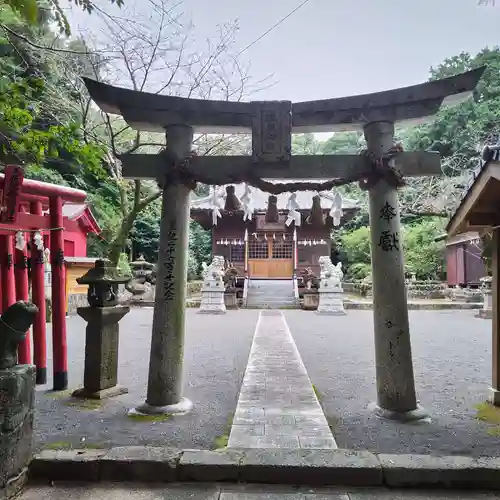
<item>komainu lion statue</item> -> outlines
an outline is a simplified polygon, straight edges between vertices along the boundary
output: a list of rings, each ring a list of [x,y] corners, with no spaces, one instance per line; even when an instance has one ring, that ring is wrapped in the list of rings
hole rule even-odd
[[[318,261],[320,268],[320,278],[322,286],[340,286],[342,282],[343,277],[342,266],[341,262],[334,266],[331,261],[331,258],[327,256],[320,256]]]
[[[224,287],[223,279],[224,273],[224,268],[225,262],[223,256],[214,256],[211,263],[207,266],[204,262],[202,265],[203,270],[202,272],[204,280],[204,287],[210,287],[214,285],[217,287],[219,286]]]

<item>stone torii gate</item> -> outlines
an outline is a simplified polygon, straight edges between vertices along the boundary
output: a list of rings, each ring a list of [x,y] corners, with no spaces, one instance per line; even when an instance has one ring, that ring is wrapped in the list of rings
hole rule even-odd
[[[189,193],[197,181],[209,184],[225,184],[245,182],[275,194],[300,189],[326,190],[338,185],[360,180],[369,192],[377,394],[376,412],[387,417],[406,421],[426,417],[416,400],[404,274],[397,187],[402,184],[402,177],[440,174],[441,170],[439,154],[430,152],[402,152],[394,150],[394,128],[396,123],[403,126],[422,123],[437,113],[442,104],[460,102],[470,96],[485,68],[478,69],[444,79],[404,88],[357,96],[297,103],[286,101],[254,102],[232,102],[192,99],[152,94],[120,88],[85,79],[90,95],[104,112],[121,115],[133,129],[166,133],[167,143],[166,153],[160,155],[132,154],[121,157],[124,178],[156,179],[163,190],[163,203],[148,388],[146,402],[133,410],[145,414],[188,412],[193,404],[181,397],[189,209]],[[291,134],[308,132],[364,130],[369,155],[291,156]],[[192,156],[193,133],[252,133],[252,157]],[[334,179],[326,183],[309,183],[306,188],[295,182],[274,186],[262,179],[326,179]]]

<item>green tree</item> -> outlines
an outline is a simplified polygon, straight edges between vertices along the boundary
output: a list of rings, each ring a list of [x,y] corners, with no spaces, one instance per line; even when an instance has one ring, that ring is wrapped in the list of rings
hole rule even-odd
[[[346,280],[360,280],[370,275],[371,271],[370,233],[370,227],[364,226],[351,231],[339,230],[336,238],[338,250],[346,257],[343,264]]]
[[[310,133],[305,134],[297,134],[292,136],[292,154],[303,155],[310,155],[321,154],[322,143],[314,138],[314,134]]]
[[[192,272],[196,277],[200,277],[202,263],[208,263],[211,257],[212,249],[211,231],[204,230],[196,221],[192,220],[190,222],[189,247],[192,254]]]
[[[161,200],[156,200],[143,210],[136,218],[133,229],[130,234],[130,239],[133,250],[133,254],[137,257],[142,253],[149,262],[155,262],[157,259],[159,245],[161,210]]]
[[[31,24],[35,24],[39,21],[40,11],[46,9],[50,11],[60,31],[68,36],[71,34],[71,29],[67,18],[61,5],[59,0],[46,0],[42,2],[38,0],[2,0],[0,4],[0,9],[4,6],[8,6],[22,16],[24,20]],[[90,14],[96,8],[92,0],[68,0],[69,3],[72,3]],[[123,0],[107,0],[112,4],[116,3],[119,6],[123,5]]]
[[[435,238],[443,233],[445,222],[441,219],[430,218],[417,223],[404,226],[403,231],[403,237],[405,265],[406,271],[415,273],[418,279],[433,280],[442,279],[444,272],[444,242],[436,242]]]
[[[362,133],[352,132],[348,132],[346,133],[335,133],[321,145],[322,154],[356,154],[365,144],[364,138]]]
[[[65,77],[57,69],[49,58],[32,50],[31,46],[15,36],[6,33],[5,37],[0,37],[0,50],[4,56],[0,59],[0,159],[3,163],[12,162],[51,168],[63,172],[60,167],[64,166],[74,173],[84,170],[98,176],[104,149],[97,144],[84,142],[79,124],[75,119],[75,115],[58,116],[52,111],[57,109],[61,112],[64,107],[61,102],[49,102],[50,87],[58,87],[57,97],[63,94],[61,87]],[[37,27],[30,27],[12,11],[5,7],[0,12],[0,20],[3,24],[15,27],[27,35],[45,39],[50,38],[50,17],[45,17]]]

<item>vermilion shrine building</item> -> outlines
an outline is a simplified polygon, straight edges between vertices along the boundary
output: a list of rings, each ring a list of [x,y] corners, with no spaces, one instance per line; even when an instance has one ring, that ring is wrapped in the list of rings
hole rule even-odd
[[[269,194],[254,188],[252,194],[254,213],[250,220],[244,220],[242,209],[228,211],[227,202],[220,211],[221,216],[214,226],[213,211],[214,194],[221,199],[227,196],[228,186],[222,186],[208,196],[196,199],[191,202],[191,217],[205,229],[212,229],[212,255],[219,255],[224,257],[227,263],[235,267],[239,275],[257,279],[290,279],[294,276],[300,276],[301,271],[310,267],[315,273],[319,273],[318,257],[331,255],[331,232],[334,227],[333,218],[329,215],[332,205],[335,201],[333,192],[318,193],[311,191],[298,192],[295,199],[300,218],[299,225],[292,221],[287,225],[287,220],[290,209],[289,202],[290,194],[277,195],[276,205],[278,218],[270,222],[268,212],[270,199]],[[353,217],[359,209],[357,203],[351,200],[342,199],[341,215],[337,225],[345,223]],[[234,194],[239,200],[244,197],[245,185],[234,185]],[[320,204],[322,219],[312,217],[311,210],[315,202]]]
[[[500,191],[500,146],[486,146],[483,152],[483,161],[481,167],[464,193],[446,228],[449,239],[472,231],[482,235],[485,231],[492,232],[492,281],[491,285],[492,291],[492,378],[490,391],[490,400],[495,406],[500,406],[500,207],[498,202]]]
[[[446,240],[446,266],[447,282],[449,286],[459,286],[464,287],[481,285],[480,279],[487,275],[487,271],[482,258],[482,244],[479,233],[474,231],[470,231],[465,233],[456,235]]]
[[[17,300],[31,300],[39,309],[32,329],[32,333],[18,349],[19,363],[34,363],[37,369],[37,383],[44,384],[47,380],[47,375],[45,263],[47,254],[50,254],[52,313],[53,376],[54,389],[66,389],[67,385],[66,321],[67,303],[71,278],[67,279],[68,266],[66,260],[72,260],[73,264],[85,259],[87,234],[101,232],[86,203],[86,192],[76,189],[25,179],[22,168],[13,165],[5,167],[4,174],[0,174],[0,187],[2,194],[0,216],[0,280],[2,284],[0,291],[0,310],[4,311]],[[80,270],[79,276],[85,271]]]

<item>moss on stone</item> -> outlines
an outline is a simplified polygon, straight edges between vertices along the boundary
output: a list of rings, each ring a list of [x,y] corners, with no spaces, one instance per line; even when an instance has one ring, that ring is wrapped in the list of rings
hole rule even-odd
[[[489,403],[485,402],[485,403],[476,404],[475,408],[477,411],[476,415],[476,419],[492,424],[500,425],[500,408],[497,407]]]
[[[234,419],[234,414],[232,414],[229,418],[226,427],[226,431],[223,435],[219,436],[216,437],[214,441],[214,449],[223,449],[227,447],[230,434]]]
[[[222,449],[227,447],[228,442],[229,438],[229,434],[225,434],[221,436],[217,436],[214,441],[214,445],[215,449]]]
[[[96,450],[99,449],[103,449],[107,448],[102,444],[98,443],[91,443],[83,442],[85,443],[81,443],[79,446],[80,449],[87,449],[92,450],[92,449]]]
[[[57,442],[53,442],[46,445],[44,449],[49,450],[70,450],[75,448],[70,442],[62,441]],[[105,447],[101,444],[98,443],[80,442],[76,448],[78,449],[104,449]]]
[[[321,402],[322,398],[322,394],[321,393],[314,384],[312,384],[312,388],[319,402]]]
[[[72,393],[72,390],[67,390],[59,391],[49,390],[44,393],[45,396],[54,398],[55,399],[61,399],[70,397]]]
[[[60,441],[56,442],[48,443],[44,448],[44,449],[49,450],[59,450],[72,449],[72,444],[69,442],[63,441]]]
[[[486,402],[475,405],[476,413],[475,418],[480,421],[491,425],[487,430],[488,435],[497,437],[500,436],[500,408],[497,407],[487,402]]]
[[[129,414],[128,413],[127,417],[132,420],[142,422],[151,422],[164,421],[169,419],[172,415],[169,414],[151,415]]]
[[[103,401],[96,399],[86,399],[72,398],[65,401],[66,406],[75,407],[80,409],[91,410],[96,410],[101,408]]]

